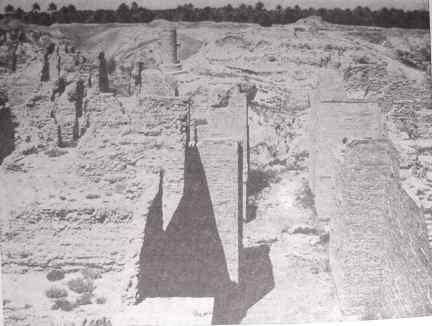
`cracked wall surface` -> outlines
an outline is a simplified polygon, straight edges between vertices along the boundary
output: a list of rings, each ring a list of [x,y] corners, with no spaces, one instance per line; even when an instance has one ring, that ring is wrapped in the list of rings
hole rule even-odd
[[[319,97],[314,99],[311,109],[311,125],[310,176],[310,185],[315,197],[315,204],[319,220],[327,221],[332,217],[334,209],[334,202],[333,195],[335,188],[334,181],[335,163],[341,148],[346,143],[354,139],[371,138],[376,138],[381,136],[383,132],[383,126],[380,109],[376,103],[362,100],[347,99],[340,83],[336,83],[337,88],[332,84],[325,84],[326,80],[321,80],[321,85],[320,94],[328,94],[323,98]]]
[[[342,310],[346,315],[357,315],[363,318],[393,318],[428,315],[432,310],[432,304],[430,294],[432,290],[431,254],[429,246],[424,218],[421,210],[400,186],[398,154],[389,140],[366,140],[352,142],[347,148],[338,165],[335,214],[331,220],[330,253],[330,261]]]
[[[247,95],[238,85],[227,89],[216,88],[195,97],[191,111],[191,142],[196,144],[200,152],[207,179],[217,225],[223,246],[231,280],[235,282],[239,281],[239,252],[241,245],[241,221],[246,217],[248,162],[248,114]]]
[[[392,143],[386,137],[380,110],[376,103],[347,97],[342,78],[337,72],[333,71],[321,76],[321,84],[317,95],[313,101],[311,115],[311,138],[310,185],[315,197],[315,205],[319,222],[330,223],[330,263],[342,312],[346,315],[353,315],[363,319],[400,317],[425,315],[431,312],[432,303],[430,299],[432,280],[430,251],[423,212],[402,188],[399,179],[399,161],[397,152]]]

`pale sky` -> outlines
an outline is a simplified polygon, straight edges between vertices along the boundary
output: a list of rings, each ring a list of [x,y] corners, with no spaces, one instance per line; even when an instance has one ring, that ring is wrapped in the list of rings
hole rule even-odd
[[[367,6],[373,9],[378,9],[382,7],[389,7],[399,8],[407,10],[412,9],[428,9],[428,0],[260,0],[265,4],[266,8],[272,8],[279,4],[283,6],[294,6],[297,4],[303,8],[313,7],[317,8],[322,7],[330,8],[334,7],[347,8],[352,8],[359,5],[363,6]],[[3,11],[6,4],[10,3],[16,7],[21,7],[26,10],[30,9],[32,4],[36,1],[40,4],[41,8],[45,10],[50,2],[55,2],[59,7],[66,4],[73,4],[80,9],[94,9],[98,8],[109,9],[116,9],[120,3],[124,2],[129,4],[134,0],[40,0],[0,0],[0,11]],[[198,7],[210,6],[215,7],[223,6],[229,3],[237,7],[240,3],[250,4],[254,4],[259,0],[135,0],[140,5],[152,9],[157,9],[174,8],[180,4],[191,3]]]

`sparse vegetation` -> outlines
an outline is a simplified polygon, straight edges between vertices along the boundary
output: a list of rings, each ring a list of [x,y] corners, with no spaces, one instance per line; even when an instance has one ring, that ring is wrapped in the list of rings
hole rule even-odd
[[[59,149],[60,148],[54,148],[47,150],[45,153],[47,156],[51,158],[58,157],[62,156],[68,153],[67,151]]]
[[[66,299],[59,299],[55,301],[51,308],[52,310],[56,310],[71,311],[75,308],[75,305]]]
[[[46,276],[49,281],[56,281],[64,279],[65,275],[64,271],[60,270],[52,270],[46,274],[48,275]]]
[[[59,298],[63,298],[68,296],[68,294],[67,290],[59,287],[54,286],[50,288],[45,292],[45,293],[48,298],[55,298],[55,299]]]
[[[97,298],[96,299],[96,303],[99,304],[105,304],[107,300],[105,297],[99,297]]]
[[[94,296],[90,293],[84,293],[78,297],[75,302],[75,306],[86,305],[92,304],[92,298]]]
[[[86,278],[78,277],[68,281],[67,286],[68,284],[69,289],[79,294],[86,293],[92,293],[94,289],[94,285],[92,280]]]
[[[300,206],[304,208],[311,208],[313,209],[315,205],[314,194],[313,194],[307,181],[304,181],[303,184],[302,188],[297,192],[296,197],[296,203]]]

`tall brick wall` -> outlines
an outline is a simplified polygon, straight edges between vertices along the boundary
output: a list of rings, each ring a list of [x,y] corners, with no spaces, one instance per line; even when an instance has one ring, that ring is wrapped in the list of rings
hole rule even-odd
[[[231,139],[207,139],[199,142],[197,146],[199,151],[204,168],[216,223],[217,228],[224,252],[228,271],[231,281],[239,283],[239,256],[241,236],[240,231],[240,224],[242,220],[241,213],[242,194],[238,192],[242,187],[242,172],[239,168],[239,162],[242,158],[243,152],[241,149],[241,145],[238,141]]]
[[[193,105],[191,109],[191,130],[196,126],[198,130],[196,134],[198,141],[208,139],[228,138],[242,142],[244,147],[242,160],[244,165],[243,172],[243,191],[246,195],[246,189],[248,178],[249,164],[248,151],[249,145],[248,108],[247,91],[243,91],[239,84],[228,90],[227,95],[230,99],[223,105],[214,105],[209,102],[209,97],[216,96],[210,92],[194,98]],[[246,218],[246,196],[243,200],[243,218]],[[191,140],[194,141],[194,131],[191,134]],[[216,89],[212,92],[221,92]]]
[[[175,27],[170,27],[170,28],[163,30],[160,34],[162,61],[165,64],[174,64],[178,63],[177,52],[177,31]]]
[[[239,252],[241,244],[241,224],[246,215],[246,203],[248,167],[248,118],[247,95],[238,85],[222,92],[218,89],[211,90],[199,95],[194,98],[191,110],[191,144],[197,144],[202,160],[207,179],[219,234],[221,238],[230,277],[232,281],[238,282]],[[221,97],[223,99],[212,104],[210,98]],[[216,97],[214,92],[218,93]]]
[[[165,229],[172,217],[178,205],[183,194],[184,180],[184,165],[186,144],[188,137],[188,125],[189,103],[183,99],[171,98],[142,97],[139,101],[138,109],[133,111],[127,112],[131,121],[132,128],[139,135],[136,137],[146,137],[142,145],[147,156],[146,165],[154,169],[161,169],[164,171],[162,203],[163,215],[163,224]]]
[[[333,196],[334,186],[335,161],[344,142],[348,142],[354,139],[365,138],[377,138],[383,133],[379,107],[374,103],[372,103],[350,100],[335,102],[315,102],[312,106],[311,144],[310,159],[310,182],[311,188],[315,196],[315,202],[319,220],[328,221],[333,214],[334,204]]]
[[[421,212],[400,186],[398,171],[399,167],[397,153],[390,141],[384,140],[365,140],[352,142],[347,148],[337,165],[336,188],[336,209],[331,220],[330,251],[330,262],[342,310],[346,315],[355,315],[365,318],[382,318],[426,315],[432,311],[431,293],[432,287],[431,253],[428,245],[425,222]]]

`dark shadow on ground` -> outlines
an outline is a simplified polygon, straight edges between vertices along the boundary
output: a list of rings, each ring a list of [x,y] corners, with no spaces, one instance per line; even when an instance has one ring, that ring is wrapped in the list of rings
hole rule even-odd
[[[261,246],[245,248],[240,251],[240,282],[230,288],[225,288],[223,292],[217,294],[215,298],[215,304],[213,314],[213,319],[212,324],[239,324],[246,315],[248,309],[255,304],[274,288],[274,281],[272,265],[269,255],[270,249],[269,245],[261,245]]]
[[[248,174],[247,189],[248,206],[247,215],[245,221],[247,223],[252,221],[256,219],[257,207],[255,203],[256,198],[263,190],[271,185],[271,183],[275,181],[274,173],[270,171],[266,171],[258,169],[251,169]]]
[[[215,303],[213,317],[213,324],[227,324],[238,323],[245,315],[248,309],[259,300],[274,287],[272,267],[269,257],[269,247],[265,246],[250,248],[240,249],[240,282],[236,284],[230,281],[223,247],[218,232],[205,173],[198,149],[191,146],[186,152],[185,167],[185,183],[183,196],[165,232],[162,227],[163,218],[162,213],[163,174],[161,174],[159,191],[152,203],[145,229],[145,235],[140,257],[140,263],[137,304],[149,297],[215,297]]]
[[[14,121],[13,116],[9,108],[0,109],[0,165],[6,157],[12,153],[15,148],[15,129],[17,125]]]

